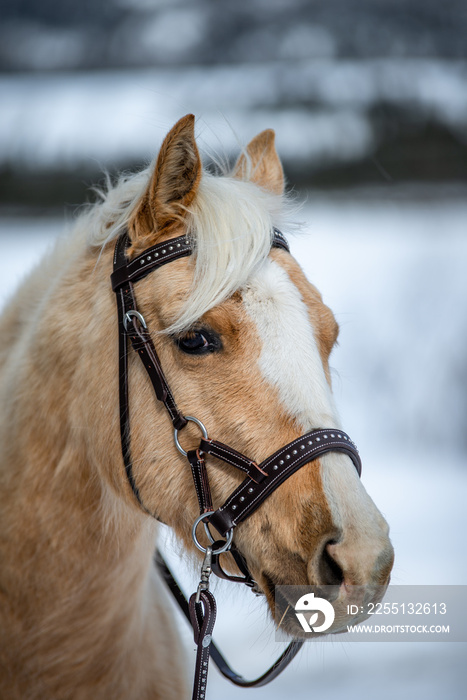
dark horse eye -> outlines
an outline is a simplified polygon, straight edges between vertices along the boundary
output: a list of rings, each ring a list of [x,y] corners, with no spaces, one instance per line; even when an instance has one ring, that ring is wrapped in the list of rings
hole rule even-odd
[[[181,351],[188,354],[197,355],[212,353],[222,349],[222,343],[220,338],[217,333],[207,329],[200,329],[191,331],[182,336],[175,339],[176,344]]]

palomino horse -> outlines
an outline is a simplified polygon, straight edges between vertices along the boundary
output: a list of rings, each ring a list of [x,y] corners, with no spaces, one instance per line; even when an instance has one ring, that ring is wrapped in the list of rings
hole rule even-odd
[[[145,369],[134,351],[129,352],[128,381],[133,485],[141,502],[129,486],[120,443],[118,334],[115,296],[109,283],[116,239],[127,230],[131,260],[153,245],[184,234],[193,242],[194,252],[157,269],[135,284],[138,308],[146,322],[170,388],[183,415],[197,416],[211,434],[258,462],[309,430],[340,427],[332,397],[328,359],[339,332],[335,319],[291,255],[281,247],[271,247],[272,232],[284,224],[287,211],[282,170],[271,131],[262,132],[247,147],[228,177],[203,172],[194,135],[194,119],[190,114],[179,121],[165,138],[154,167],[121,181],[77,220],[74,231],[33,271],[5,309],[1,322],[2,466],[0,476],[0,696],[9,700],[186,698],[188,691],[177,635],[167,607],[167,594],[152,564],[158,519],[172,527],[188,551],[195,551],[190,530],[200,511],[189,467],[174,445],[172,426],[162,403],[157,403]],[[386,523],[363,488],[349,455],[331,451],[291,474],[235,531],[234,541],[273,614],[275,584],[337,585],[344,604],[335,632],[351,621],[344,610],[349,590],[356,584],[371,596],[388,581],[394,557]],[[245,476],[213,455],[206,459],[213,502],[220,505]],[[186,450],[199,443],[198,429],[191,421],[178,436]]]

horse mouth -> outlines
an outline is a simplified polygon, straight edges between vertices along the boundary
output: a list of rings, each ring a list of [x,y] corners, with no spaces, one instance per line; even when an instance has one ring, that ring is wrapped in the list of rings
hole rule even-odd
[[[267,599],[268,605],[275,623],[276,629],[286,633],[286,634],[295,638],[300,636],[295,615],[294,602],[288,598],[282,587],[267,574],[263,572],[262,579],[262,587]]]
[[[289,600],[287,596],[281,588],[281,584],[277,582],[268,574],[263,572],[262,577],[262,587],[277,628],[295,636],[296,621],[295,616],[293,601]]]

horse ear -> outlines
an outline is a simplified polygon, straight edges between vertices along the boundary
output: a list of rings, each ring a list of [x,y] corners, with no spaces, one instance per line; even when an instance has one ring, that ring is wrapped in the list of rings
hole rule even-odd
[[[275,147],[275,132],[271,129],[267,129],[253,138],[246,148],[246,154],[242,153],[236,163],[233,173],[234,177],[245,180],[250,180],[259,186],[276,194],[282,194],[284,190],[284,177],[282,165]]]
[[[160,149],[152,176],[148,188],[139,205],[130,223],[130,235],[133,245],[133,251],[153,245],[163,232],[167,232],[170,227],[186,218],[187,210],[194,198],[201,179],[202,165],[195,139],[194,130],[195,116],[189,113],[177,122],[167,135]]]

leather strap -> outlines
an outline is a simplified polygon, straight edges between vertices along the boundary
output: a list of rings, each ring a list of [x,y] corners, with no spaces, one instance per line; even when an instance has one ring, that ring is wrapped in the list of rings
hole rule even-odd
[[[157,244],[146,250],[141,254],[137,256],[130,261],[125,257],[119,257],[119,261],[111,275],[111,280],[112,288],[114,292],[122,286],[128,284],[128,282],[135,282],[143,278],[153,270],[173,260],[183,257],[188,256],[192,254],[193,248],[191,241],[185,236],[182,236]],[[124,251],[128,246],[128,236],[125,232],[121,238],[124,238]]]
[[[128,388],[128,337],[143,362],[145,367],[149,374],[157,398],[163,402],[175,427],[180,428],[186,424],[186,420],[178,410],[162,370],[155,348],[149,335],[139,323],[135,317],[131,317],[131,324],[125,327],[125,318],[128,311],[137,311],[137,306],[134,293],[133,284],[129,280],[115,288],[116,294],[118,318],[119,368],[119,394],[120,430],[122,453],[127,478],[134,495],[142,509],[147,513],[155,517],[144,505],[134,477],[131,453],[129,401]],[[119,268],[126,259],[125,251],[128,244],[128,238],[125,234],[118,239],[115,249],[113,265],[115,270]]]
[[[179,258],[188,256],[193,253],[193,243],[188,236],[180,236],[157,244],[149,248],[139,255],[129,261],[124,257],[119,256],[119,260],[111,275],[111,284],[114,292],[129,282],[135,282],[143,278],[152,271],[165,264]],[[272,247],[278,247],[290,252],[287,240],[278,229],[273,229]],[[128,236],[126,232],[120,237],[124,239],[123,251],[128,247]]]
[[[193,689],[192,700],[204,700],[206,691],[208,667],[210,655],[210,647],[212,639],[212,634],[216,617],[216,604],[215,599],[210,591],[206,590],[199,593],[200,602],[196,604],[196,598],[197,594],[193,592],[189,602],[189,608],[190,618],[194,634],[194,639],[197,646],[197,654],[195,666],[195,673]]]
[[[187,458],[190,464],[197,496],[200,510],[200,514],[212,511],[213,510],[212,499],[208,476],[205,461],[199,449],[197,450],[187,451]]]
[[[221,555],[215,554],[216,545],[220,545],[224,542],[221,539],[221,541],[213,543],[213,552],[211,565],[213,573],[218,577],[236,583],[242,583],[251,588],[255,588],[258,591],[257,585],[248,568],[247,563],[243,556],[236,547],[233,542],[229,550],[225,555],[231,554],[238,568],[243,575],[241,576],[229,574],[225,572],[220,563],[220,559]]]
[[[205,453],[216,457],[247,473],[250,478],[257,483],[261,483],[264,478],[268,476],[266,472],[261,469],[256,463],[241,453],[219,441],[202,438],[200,442],[200,450]]]
[[[132,282],[128,280],[117,288],[117,292],[119,320],[119,332],[128,334],[135,350],[140,357],[148,373],[157,398],[164,403],[174,427],[179,429],[185,426],[187,421],[178,409],[166,379],[153,343],[149,333],[141,324],[137,316],[131,315],[129,324],[127,315],[138,311]],[[118,269],[126,259],[125,251],[129,241],[126,234],[118,240],[115,250],[114,261],[114,269]],[[120,388],[122,389],[122,381],[128,382],[127,371],[120,377]],[[127,344],[122,349],[127,350]],[[128,393],[127,387],[124,395]],[[124,361],[128,362],[125,356]],[[128,409],[125,414],[128,416]]]
[[[286,252],[290,253],[290,248],[287,240],[280,230],[274,227],[273,232],[272,247],[281,248],[285,250]]]
[[[133,316],[128,332],[133,348],[140,357],[152,383],[157,399],[164,404],[169,414],[174,428],[179,429],[183,428],[187,422],[178,409],[164,374],[155,348],[147,329],[140,325],[139,321]]]
[[[276,678],[290,663],[300,650],[305,641],[296,639],[289,643],[285,650],[269,669],[259,677],[255,679],[249,680],[238,674],[232,669],[218,648],[214,641],[212,641],[209,648],[210,656],[221,674],[235,685],[246,688],[255,687],[261,687],[267,684]],[[154,559],[157,567],[182,612],[191,625],[191,618],[189,608],[189,604],[181,588],[167,565],[160,552],[156,550]]]
[[[123,324],[125,303],[124,292],[120,289],[117,297],[118,319],[119,355],[119,397],[120,429],[122,453],[127,480],[140,507],[147,513],[149,513],[144,504],[134,478],[130,446],[129,398],[128,395],[128,338]],[[131,293],[131,289],[126,292]]]
[[[190,464],[194,483],[199,505],[200,514],[213,512],[212,498],[206,464],[201,449],[193,450],[187,452],[187,458]],[[220,578],[238,583],[243,583],[252,588],[256,585],[249,570],[245,559],[237,549],[233,542],[227,554],[231,554],[242,575],[240,576],[228,574],[225,572],[220,563],[220,555],[216,554],[216,550],[224,544],[223,540],[212,544],[213,549],[211,563],[213,573]]]
[[[330,451],[341,451],[348,455],[352,460],[359,475],[361,474],[361,462],[357,448],[345,432],[335,429],[321,429],[310,432],[291,442],[266,459],[259,465],[259,469],[268,475],[259,483],[250,478],[246,478],[227,500],[209,519],[209,523],[213,525],[222,536],[254,512],[274,490],[292,474],[305,464],[316,459]]]

